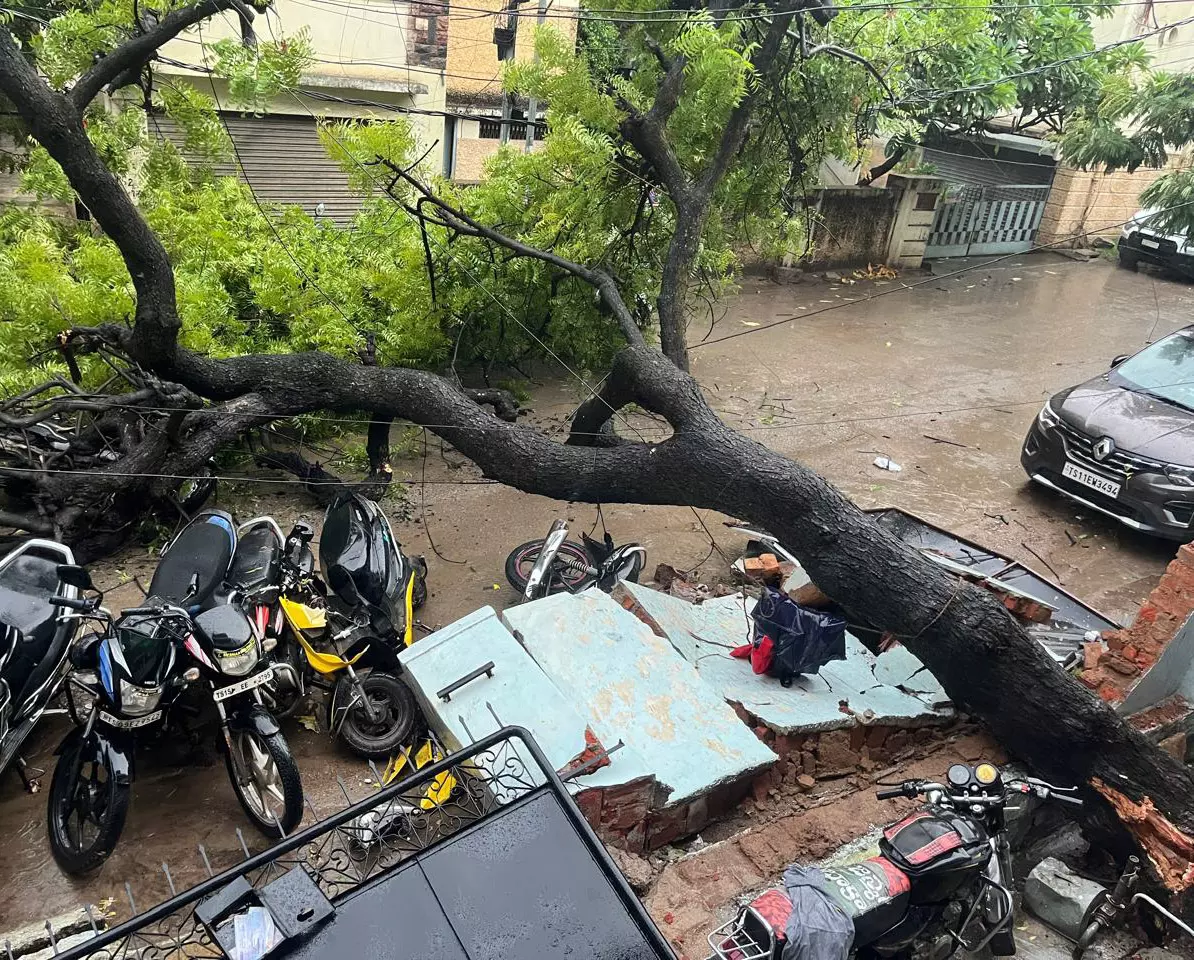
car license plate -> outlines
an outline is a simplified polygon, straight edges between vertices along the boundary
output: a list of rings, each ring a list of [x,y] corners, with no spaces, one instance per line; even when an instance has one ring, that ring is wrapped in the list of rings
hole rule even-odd
[[[1111,497],[1118,497],[1121,490],[1121,485],[1100,475],[1085,469],[1071,462],[1067,462],[1064,466],[1062,472],[1064,476],[1107,495]]]
[[[101,710],[99,714],[99,719],[109,726],[123,730],[132,730],[153,724],[162,718],[164,710],[157,710],[144,716],[136,718],[119,718]]]
[[[212,695],[216,701],[222,701],[267,683],[272,679],[272,668],[264,670],[239,682],[215,689]]]
[[[1159,249],[1160,244],[1158,241],[1150,240],[1146,238],[1141,238],[1140,242],[1142,246],[1147,247],[1153,249]]]

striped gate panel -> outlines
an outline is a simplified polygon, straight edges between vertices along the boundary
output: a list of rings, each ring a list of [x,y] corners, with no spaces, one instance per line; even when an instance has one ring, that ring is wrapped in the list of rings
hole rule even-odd
[[[1008,186],[965,186],[955,190],[940,206],[929,236],[925,254],[926,258],[1017,253],[1030,250],[1050,191],[1050,185],[1012,185]]]

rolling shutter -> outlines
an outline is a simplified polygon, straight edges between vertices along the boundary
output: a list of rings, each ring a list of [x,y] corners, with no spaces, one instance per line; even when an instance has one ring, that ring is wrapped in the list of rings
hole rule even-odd
[[[243,171],[242,176],[252,187],[258,198],[264,202],[299,205],[310,215],[318,214],[338,222],[347,222],[361,206],[362,198],[350,190],[346,174],[328,155],[319,138],[315,120],[309,117],[281,115],[246,116],[224,113],[223,118],[236,148]],[[177,137],[176,129],[166,117],[156,117],[155,121],[162,133],[172,139]],[[237,172],[233,163],[218,165],[217,173],[230,176]]]

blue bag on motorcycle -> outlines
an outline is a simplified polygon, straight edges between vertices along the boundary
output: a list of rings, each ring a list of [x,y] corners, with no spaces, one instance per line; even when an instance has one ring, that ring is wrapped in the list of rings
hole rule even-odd
[[[845,660],[845,621],[836,615],[802,606],[777,589],[766,586],[753,611],[754,643],[759,643],[764,636],[770,637],[773,644],[772,658],[767,672],[787,687],[797,675],[817,673],[822,666],[831,660]]]

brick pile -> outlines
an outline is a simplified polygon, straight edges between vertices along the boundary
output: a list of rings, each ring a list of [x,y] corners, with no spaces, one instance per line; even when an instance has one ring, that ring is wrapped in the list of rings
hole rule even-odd
[[[1084,665],[1078,679],[1106,701],[1112,703],[1120,703],[1142,674],[1155,663],[1161,652],[1194,609],[1194,545],[1186,544],[1181,546],[1156,587],[1142,605],[1131,627],[1105,634],[1106,649],[1098,642],[1086,644]]]

